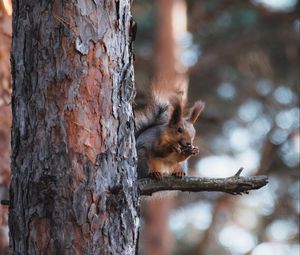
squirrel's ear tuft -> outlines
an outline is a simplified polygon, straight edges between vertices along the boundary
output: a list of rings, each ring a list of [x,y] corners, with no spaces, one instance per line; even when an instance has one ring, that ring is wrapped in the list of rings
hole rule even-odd
[[[200,101],[195,102],[194,106],[191,109],[189,113],[187,118],[189,119],[187,120],[193,124],[195,123],[201,113],[204,109],[205,107],[205,103],[203,101],[199,100]]]
[[[171,103],[173,107],[173,111],[170,118],[169,125],[171,126],[175,125],[179,123],[182,117],[182,107],[179,100],[173,99],[175,100],[171,100]]]

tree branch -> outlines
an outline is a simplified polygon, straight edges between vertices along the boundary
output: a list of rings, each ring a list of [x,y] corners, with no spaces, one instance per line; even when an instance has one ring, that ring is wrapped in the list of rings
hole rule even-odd
[[[171,176],[165,177],[161,180],[155,180],[148,178],[140,179],[138,182],[140,194],[146,196],[150,196],[154,193],[159,191],[176,190],[188,192],[212,191],[216,191],[228,193],[234,195],[248,194],[250,189],[251,190],[259,189],[264,186],[268,183],[268,176],[262,176],[240,177],[240,173],[244,170],[241,168],[234,176],[226,178],[211,178],[189,177],[184,177],[180,179]]]

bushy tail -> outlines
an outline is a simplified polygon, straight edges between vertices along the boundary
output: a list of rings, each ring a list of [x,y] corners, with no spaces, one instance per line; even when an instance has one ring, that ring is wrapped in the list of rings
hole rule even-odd
[[[152,127],[159,125],[164,124],[168,122],[168,114],[167,112],[169,104],[166,102],[161,102],[156,97],[145,110],[141,111],[135,112],[135,136],[136,138],[142,133],[146,130]]]

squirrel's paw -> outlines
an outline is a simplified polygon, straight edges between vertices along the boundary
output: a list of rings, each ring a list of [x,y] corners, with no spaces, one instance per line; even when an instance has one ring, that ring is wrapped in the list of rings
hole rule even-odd
[[[182,148],[181,148],[180,144],[176,143],[178,144],[174,144],[172,147],[172,150],[177,153],[181,153],[182,152]]]
[[[157,180],[162,180],[163,175],[159,172],[153,171],[155,172],[150,172],[149,175],[150,178]]]
[[[175,176],[177,178],[183,178],[186,174],[182,171],[179,171],[172,173],[172,176]]]
[[[197,147],[193,147],[191,150],[192,155],[196,155],[199,154],[199,148]]]
[[[194,147],[190,146],[192,147],[187,147],[182,150],[182,154],[186,156],[197,155],[199,153],[199,149],[198,147]]]

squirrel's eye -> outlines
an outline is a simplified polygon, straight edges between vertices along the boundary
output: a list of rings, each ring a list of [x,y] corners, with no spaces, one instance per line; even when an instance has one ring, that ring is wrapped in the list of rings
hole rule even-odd
[[[180,127],[176,130],[180,133],[183,133],[183,129]]]

